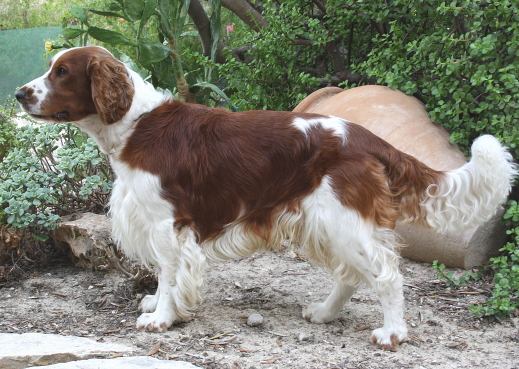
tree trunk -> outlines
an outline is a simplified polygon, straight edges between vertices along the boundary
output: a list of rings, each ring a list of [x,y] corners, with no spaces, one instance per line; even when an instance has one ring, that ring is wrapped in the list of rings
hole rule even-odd
[[[260,13],[245,0],[222,0],[222,5],[234,13],[246,24],[251,28],[256,31],[258,31],[263,28],[267,26],[267,22]]]
[[[195,25],[198,31],[201,41],[204,55],[209,57],[211,56],[212,40],[213,40],[210,27],[210,22],[208,17],[203,7],[198,0],[191,0],[189,6],[188,13]],[[217,63],[223,63],[225,60],[223,55],[221,42],[219,44],[216,53],[215,58]]]

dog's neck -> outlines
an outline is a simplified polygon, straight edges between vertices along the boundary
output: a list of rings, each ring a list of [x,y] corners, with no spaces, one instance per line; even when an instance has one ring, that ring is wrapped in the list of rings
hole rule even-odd
[[[127,112],[120,121],[109,124],[104,123],[97,114],[91,115],[81,120],[73,123],[95,140],[101,152],[110,156],[111,159],[116,159],[132,132],[139,119],[142,115],[151,111],[160,105],[166,100],[171,99],[171,95],[165,92],[156,90],[153,85],[143,80],[139,74],[127,68],[130,77],[134,86],[135,91],[130,109]]]

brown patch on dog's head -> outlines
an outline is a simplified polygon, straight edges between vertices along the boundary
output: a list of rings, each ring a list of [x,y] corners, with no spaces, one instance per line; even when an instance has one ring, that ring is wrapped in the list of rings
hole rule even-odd
[[[51,62],[49,71],[44,75],[28,83],[17,91],[16,96],[21,105],[28,113],[37,118],[49,121],[78,121],[90,115],[97,114],[103,122],[109,124],[120,120],[129,110],[134,94],[134,88],[125,66],[111,55],[107,50],[99,47],[91,46],[71,49],[57,54]]]

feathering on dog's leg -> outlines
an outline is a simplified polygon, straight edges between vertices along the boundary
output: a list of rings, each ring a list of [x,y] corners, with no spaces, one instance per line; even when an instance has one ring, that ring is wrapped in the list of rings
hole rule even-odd
[[[370,250],[368,258],[359,259],[358,269],[376,292],[383,308],[384,320],[384,324],[382,328],[375,329],[372,333],[371,342],[378,345],[387,350],[395,351],[400,343],[407,339],[407,329],[404,317],[403,279],[399,270],[399,259],[394,250],[396,241],[395,236],[392,230],[384,229],[374,230],[372,240],[367,248]]]
[[[206,259],[196,239],[194,232],[190,229],[186,227],[180,231],[178,238],[180,246],[180,263],[175,278],[176,284],[173,290],[173,296],[175,311],[179,319],[184,321],[189,320],[193,317],[194,311],[201,301],[201,291],[206,264]]]
[[[392,351],[396,350],[399,344],[407,339],[407,330],[405,321],[403,317],[404,307],[403,287],[402,277],[396,269],[395,276],[390,280],[381,282],[375,281],[374,287],[376,291],[383,308],[384,316],[384,324],[382,328],[375,329],[372,333],[371,339],[372,343],[379,345],[383,348]]]
[[[158,289],[156,295],[151,295],[150,302],[154,296],[158,297],[155,311],[151,313],[143,313],[138,319],[137,324],[137,328],[141,330],[164,332],[172,325],[176,322],[188,320],[192,318],[195,309],[201,300],[200,289],[202,285],[205,266],[205,257],[196,241],[194,233],[191,229],[184,229],[176,236],[178,241],[179,249],[179,261],[175,265],[163,264],[159,266]]]

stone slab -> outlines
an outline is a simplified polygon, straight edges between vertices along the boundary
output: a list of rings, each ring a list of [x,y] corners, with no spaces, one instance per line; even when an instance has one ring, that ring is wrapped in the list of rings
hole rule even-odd
[[[71,336],[64,336],[52,334],[32,333],[15,334],[13,333],[0,333],[0,369],[20,369],[32,366],[39,366],[65,362],[96,357],[110,357],[130,354],[135,351],[135,348],[120,344],[105,342],[98,342],[87,338]]]
[[[335,87],[328,87],[316,91],[301,101],[294,111],[336,116],[361,125],[402,151],[413,156],[435,170],[451,170],[461,166],[467,161],[459,148],[449,142],[449,134],[441,127],[431,121],[422,103],[415,98],[384,86],[368,85],[345,90]],[[429,262],[437,260],[449,266],[467,268],[485,264],[490,256],[496,255],[503,244],[505,236],[504,228],[501,221],[502,209],[489,221],[480,227],[454,234],[440,234],[428,228],[413,224],[398,225],[396,229],[406,245],[400,252],[403,256],[416,261]]]
[[[111,359],[93,359],[57,364],[41,367],[39,368],[52,369],[133,369],[202,369],[187,362],[181,361],[177,361],[161,360],[146,356],[138,356],[136,357],[123,357]]]

